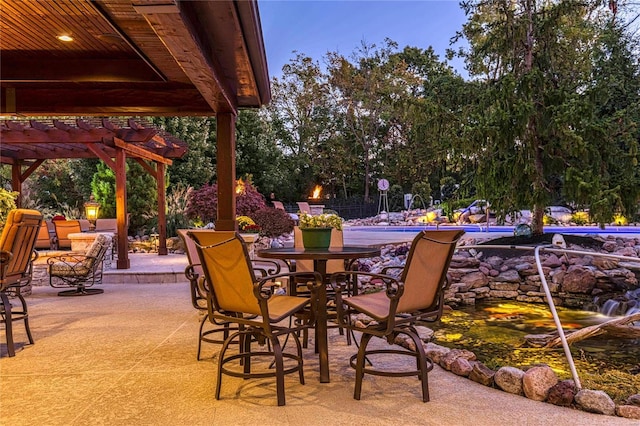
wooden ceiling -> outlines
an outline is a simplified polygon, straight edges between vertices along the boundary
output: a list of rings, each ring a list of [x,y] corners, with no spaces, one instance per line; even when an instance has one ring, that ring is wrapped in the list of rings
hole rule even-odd
[[[258,107],[270,101],[269,79],[256,0],[183,1],[179,0],[0,0],[0,114],[19,116],[68,115],[212,115],[218,112],[233,112],[242,107]],[[65,42],[56,38],[65,35],[72,37],[74,41]]]

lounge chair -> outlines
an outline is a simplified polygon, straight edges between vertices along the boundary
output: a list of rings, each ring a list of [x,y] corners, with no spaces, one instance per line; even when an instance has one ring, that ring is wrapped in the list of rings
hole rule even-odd
[[[35,250],[49,250],[54,249],[55,239],[49,232],[49,226],[47,221],[42,221],[41,226],[38,233],[37,238],[35,245]]]
[[[28,312],[26,302],[20,291],[21,287],[27,286],[31,281],[33,260],[38,257],[34,249],[36,240],[41,227],[42,216],[38,211],[25,209],[10,210],[0,238],[0,323],[5,323],[5,330],[8,356],[15,357],[15,347],[13,337],[13,322],[23,320],[29,344],[35,343],[30,331],[28,320]],[[9,296],[17,298],[22,307],[17,310],[12,307]]]
[[[297,202],[298,207],[300,212],[303,213],[311,215],[311,208],[308,202]]]
[[[71,249],[71,239],[69,238],[69,234],[74,233],[81,233],[82,231],[79,220],[54,220],[53,222],[55,230],[55,246],[59,249]]]
[[[380,274],[357,272],[359,276],[368,276],[382,281],[385,287],[379,292],[343,297],[345,290],[345,278],[356,273],[351,271],[333,274],[332,284],[336,290],[336,302],[338,310],[338,318],[342,326],[362,333],[358,353],[350,357],[350,364],[356,371],[356,381],[353,399],[360,400],[363,377],[367,374],[395,377],[408,376],[418,376],[421,382],[423,402],[429,402],[428,373],[433,367],[433,363],[426,355],[420,338],[414,326],[417,322],[434,322],[439,320],[443,312],[444,291],[448,285],[447,272],[457,242],[465,231],[421,231],[413,241],[405,264],[399,279],[385,274],[388,268]],[[408,371],[386,370],[376,357],[380,354],[388,354],[410,356],[415,358],[416,369]],[[415,349],[388,349],[366,350],[372,337],[378,337],[392,344],[400,333],[408,336],[412,341]],[[357,315],[367,315],[372,321],[367,324],[353,319]]]

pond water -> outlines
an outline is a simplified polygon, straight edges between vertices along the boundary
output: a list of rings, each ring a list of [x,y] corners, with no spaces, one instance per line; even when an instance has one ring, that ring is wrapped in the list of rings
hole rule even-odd
[[[445,313],[440,324],[430,326],[435,332],[435,342],[448,347],[472,350],[484,364],[494,369],[504,366],[511,366],[523,369],[542,363],[549,365],[561,379],[571,378],[569,367],[561,347],[552,349],[525,347],[525,334],[550,334],[556,331],[555,325],[548,306],[515,302],[492,302],[456,309]],[[634,387],[640,393],[640,339],[614,339],[599,337],[593,337],[573,344],[571,350],[581,382],[585,375],[593,375],[613,373],[627,375],[623,380],[631,386],[630,395]],[[599,313],[575,310],[557,307],[565,332],[604,322],[612,318]]]

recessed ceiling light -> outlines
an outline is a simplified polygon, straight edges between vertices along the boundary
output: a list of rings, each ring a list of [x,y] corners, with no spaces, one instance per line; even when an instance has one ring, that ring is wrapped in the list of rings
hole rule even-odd
[[[74,40],[73,37],[72,37],[68,35],[58,35],[56,38],[61,41],[66,42],[70,42]]]

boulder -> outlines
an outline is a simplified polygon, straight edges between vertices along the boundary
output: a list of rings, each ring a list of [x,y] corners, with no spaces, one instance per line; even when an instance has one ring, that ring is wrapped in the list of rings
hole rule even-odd
[[[494,281],[499,282],[504,282],[519,283],[521,280],[520,274],[515,270],[511,269],[503,271],[498,275],[498,276],[494,278]]]
[[[428,343],[425,347],[425,352],[428,358],[429,358],[435,363],[439,364],[441,360],[445,355],[451,351],[449,348],[432,343]]]
[[[549,403],[560,406],[569,406],[572,404],[577,391],[575,384],[573,380],[564,380],[557,383],[557,384],[550,388],[546,401]]]
[[[614,415],[616,406],[612,399],[603,391],[583,389],[575,395],[575,400],[579,408],[585,411],[601,414],[610,415]]]
[[[464,358],[458,357],[451,365],[451,372],[459,376],[468,377],[473,369],[471,362]]]
[[[451,370],[451,366],[458,358],[462,358],[467,360],[472,361],[476,360],[476,356],[473,352],[463,349],[454,349],[451,350],[441,358],[439,363],[441,367],[447,370]]]
[[[480,362],[476,362],[473,366],[472,370],[468,377],[475,382],[479,383],[485,386],[492,386],[494,380],[495,372]]]
[[[595,288],[596,280],[594,273],[588,269],[578,265],[572,265],[566,272],[562,285],[563,290],[568,292],[589,294]]]
[[[640,420],[640,407],[632,405],[622,405],[617,407],[616,408],[616,414],[621,417]]]
[[[628,405],[634,405],[640,407],[640,394],[634,394],[629,397],[626,402],[627,402]]]
[[[544,401],[547,397],[550,389],[558,383],[558,378],[551,368],[545,365],[546,366],[538,366],[531,368],[525,372],[522,380],[523,390],[524,393],[527,398],[538,401]]]
[[[553,254],[550,254],[548,258],[542,262],[542,265],[550,268],[554,268],[562,266],[562,263],[560,259],[557,255],[552,253]]]
[[[499,388],[506,392],[518,395],[522,395],[523,393],[522,379],[525,373],[526,372],[514,367],[506,366],[501,368],[494,374],[494,382]]]
[[[483,273],[478,271],[477,272],[473,272],[462,277],[461,276],[460,283],[470,284],[470,288],[477,288],[486,286],[489,282],[489,278]]]

